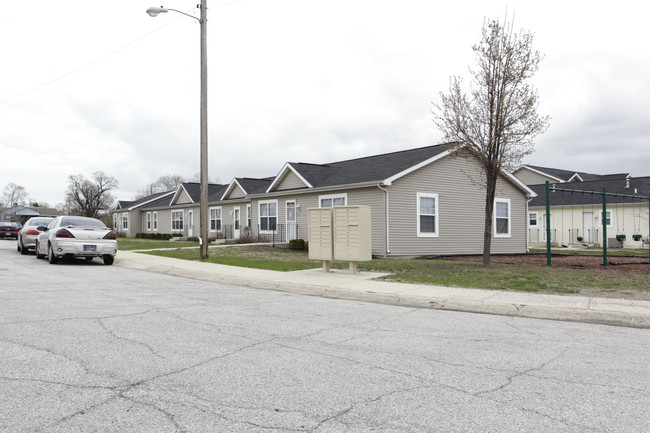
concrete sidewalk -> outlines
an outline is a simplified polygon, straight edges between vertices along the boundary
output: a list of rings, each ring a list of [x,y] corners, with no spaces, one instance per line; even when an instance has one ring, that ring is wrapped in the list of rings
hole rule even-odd
[[[122,267],[216,282],[309,295],[414,307],[547,319],[575,321],[650,328],[650,301],[644,301],[578,296],[555,295],[410,284],[372,280],[385,274],[365,272],[355,275],[339,270],[327,273],[319,269],[289,272],[280,272],[223,265],[169,258],[127,251],[119,251],[114,264]]]

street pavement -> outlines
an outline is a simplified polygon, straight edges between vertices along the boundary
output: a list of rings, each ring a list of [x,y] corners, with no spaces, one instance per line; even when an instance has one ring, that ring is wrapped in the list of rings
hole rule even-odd
[[[99,261],[52,264],[0,248],[0,432],[117,432],[122,433],[165,432],[419,432],[650,432],[647,409],[650,405],[650,342],[648,329],[486,314],[477,314],[331,298],[330,287],[343,287],[349,276],[330,274],[325,278],[342,280],[338,284],[314,280],[315,296],[286,292],[288,281],[269,282],[251,269],[243,275],[266,290],[208,280],[206,263],[198,266],[156,259],[153,263],[120,251],[120,266],[105,266]]]
[[[327,273],[320,268],[293,272],[280,272],[246,268],[169,258],[128,251],[120,251],[116,259],[117,266],[198,279],[301,294],[413,307],[547,319],[575,321],[650,328],[650,301],[566,295],[555,295],[508,291],[474,289],[412,284],[373,280],[386,274],[363,272],[353,275],[346,271],[337,270]]]

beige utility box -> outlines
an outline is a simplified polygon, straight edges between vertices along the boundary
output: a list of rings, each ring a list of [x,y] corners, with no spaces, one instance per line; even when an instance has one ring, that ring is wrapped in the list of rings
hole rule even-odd
[[[331,208],[308,208],[308,229],[309,259],[329,261],[333,260],[333,224]]]
[[[341,206],[332,208],[334,225],[334,259],[344,261],[368,261],[372,259],[371,218],[371,209],[367,206]]]

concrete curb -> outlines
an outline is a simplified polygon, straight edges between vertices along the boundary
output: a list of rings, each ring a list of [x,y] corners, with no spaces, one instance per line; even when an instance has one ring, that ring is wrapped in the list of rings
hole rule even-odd
[[[274,290],[297,294],[410,307],[543,319],[584,322],[643,328],[650,328],[650,301],[644,301],[576,296],[537,294],[501,291],[430,286],[371,280],[382,274],[351,275],[340,273],[328,274],[318,270],[290,272],[289,273],[242,268],[120,251],[115,264],[122,267],[196,279],[268,290]]]

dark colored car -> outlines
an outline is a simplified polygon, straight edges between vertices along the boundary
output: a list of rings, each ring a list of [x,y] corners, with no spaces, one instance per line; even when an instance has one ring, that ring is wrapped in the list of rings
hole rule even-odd
[[[11,238],[18,239],[18,234],[22,226],[20,223],[2,221],[4,222],[0,222],[0,238]]]

